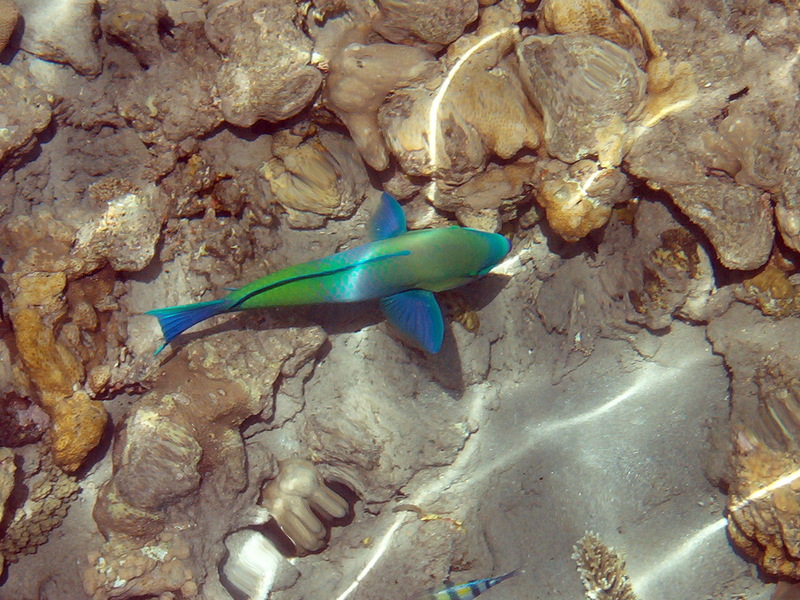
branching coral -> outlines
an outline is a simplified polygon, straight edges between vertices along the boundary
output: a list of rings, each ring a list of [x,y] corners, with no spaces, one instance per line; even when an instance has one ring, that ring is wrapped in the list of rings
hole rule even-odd
[[[313,509],[326,518],[343,518],[348,510],[347,502],[327,487],[321,475],[310,461],[294,458],[280,463],[279,474],[277,478],[267,484],[262,491],[261,503],[265,506],[286,535],[292,540],[300,553],[312,552],[322,547],[326,531],[325,527],[312,510]]]
[[[637,600],[625,571],[625,562],[614,549],[604,544],[596,534],[588,532],[576,544],[572,558],[578,563],[578,569],[586,591],[586,597],[590,600]]]

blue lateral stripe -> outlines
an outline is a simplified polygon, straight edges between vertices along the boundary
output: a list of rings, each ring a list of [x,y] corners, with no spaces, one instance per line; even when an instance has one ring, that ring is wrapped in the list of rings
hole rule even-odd
[[[409,255],[410,251],[399,252],[366,259],[341,267],[303,275],[288,278],[265,286],[249,293],[231,305],[228,310],[234,310],[250,299],[258,295],[278,288],[284,285],[295,282],[342,273],[363,265],[383,260],[400,256]]]

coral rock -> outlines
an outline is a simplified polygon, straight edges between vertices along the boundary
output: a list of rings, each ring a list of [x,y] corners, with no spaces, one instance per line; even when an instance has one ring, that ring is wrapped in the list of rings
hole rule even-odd
[[[12,318],[17,346],[25,366],[26,373],[38,390],[40,402],[52,419],[53,436],[52,441],[54,458],[57,464],[68,471],[76,470],[88,454],[99,442],[105,427],[108,417],[102,404],[92,400],[84,391],[74,391],[76,386],[82,385],[84,375],[83,366],[77,358],[61,344],[56,342],[52,329],[45,327],[38,312],[28,307],[22,307],[15,311]]]
[[[50,122],[52,98],[36,87],[31,80],[15,69],[0,65],[0,161],[13,151],[24,152],[32,146],[35,135],[45,129]]]
[[[0,401],[0,446],[9,447],[18,447],[38,441],[43,435],[50,424],[50,418],[36,403],[13,392],[8,392]]]
[[[452,212],[461,209],[483,210],[488,209],[496,210],[511,206],[526,198],[537,170],[536,162],[529,160],[522,160],[508,165],[498,165],[490,164],[487,169],[461,185],[452,188],[440,182],[437,185],[439,192],[432,195],[431,202],[439,208]]]
[[[22,2],[19,8],[25,23],[24,34],[20,45],[23,49],[45,60],[69,64],[79,73],[89,75],[99,74],[102,68],[102,60],[96,45],[98,26],[94,0],[73,0],[65,3],[58,0],[45,0],[41,2]]]
[[[265,164],[262,171],[278,201],[289,213],[289,226],[303,225],[303,212],[324,217],[341,218],[351,217],[369,189],[369,182],[366,170],[354,145],[345,137],[334,133],[321,131],[317,136],[288,149],[279,149],[275,139],[273,151],[280,156]]]
[[[605,39],[590,35],[571,34],[551,36],[528,36],[517,47],[522,81],[531,100],[544,117],[545,144],[549,154],[571,164],[590,154],[599,154],[601,164],[619,165],[623,154],[623,141],[628,131],[628,123],[640,108],[645,96],[647,77],[638,67],[632,55],[621,47]]]
[[[119,463],[115,477],[115,482],[121,496],[134,507],[145,509],[162,509],[166,503],[189,494],[199,486],[201,477],[197,467],[202,453],[201,447],[186,428],[143,406],[127,418],[123,435],[120,439],[121,446]]]
[[[11,450],[4,448],[0,448],[0,519],[3,519],[6,503],[14,487],[16,467],[14,460],[15,455]]]
[[[175,597],[170,592],[178,592],[182,598],[190,599],[198,596],[198,586],[193,580],[193,572],[185,562],[191,550],[188,544],[177,535],[170,533],[164,533],[149,544],[143,547],[137,543],[126,539],[114,539],[106,542],[98,552],[94,552],[89,556],[90,564],[82,573],[85,592],[94,600],[104,600],[159,596],[161,594],[171,594],[163,597]]]
[[[112,0],[103,7],[100,22],[101,27],[105,34],[120,41],[133,52],[142,65],[151,65],[165,52],[161,43],[158,30],[160,21],[166,18],[168,14],[162,0]]]
[[[4,557],[6,562],[16,562],[21,556],[34,552],[38,546],[46,542],[51,531],[60,526],[67,513],[69,504],[77,495],[79,487],[74,478],[66,474],[45,455],[38,460],[26,461],[23,465],[22,485],[27,489],[27,495],[21,506],[17,507],[10,519],[6,518],[8,523],[0,540],[0,554]]]
[[[90,556],[91,567],[84,572],[84,586],[96,598],[123,598],[170,592],[191,598],[202,592],[206,597],[225,598],[217,573],[225,548],[222,542],[231,531],[264,521],[266,510],[256,507],[259,483],[273,472],[271,456],[267,452],[249,471],[241,429],[243,421],[260,414],[265,421],[272,416],[274,385],[279,376],[289,378],[301,371],[326,339],[319,327],[293,328],[219,333],[201,339],[176,354],[161,370],[153,390],[138,400],[124,421],[113,445],[113,475],[101,490],[93,511],[94,520],[108,541],[99,555]],[[136,555],[129,566],[124,557]],[[248,475],[255,479],[249,487]]]
[[[584,237],[590,232],[608,223],[614,203],[625,201],[631,196],[626,176],[617,169],[601,167],[592,160],[582,160],[570,166],[552,160],[543,166],[538,178],[536,200],[545,208],[548,223],[565,241],[576,241]]]
[[[13,0],[0,0],[0,54],[5,49],[16,26],[19,15],[19,11]]]
[[[632,261],[637,253],[645,252],[641,267],[641,284],[628,292],[629,299],[644,325],[651,329],[658,330],[669,326],[674,316],[682,316],[689,319],[702,320],[705,308],[715,288],[713,271],[710,259],[694,235],[671,218],[663,206],[649,203],[636,215],[637,244],[629,251]],[[649,247],[644,238],[657,234],[658,243]],[[632,322],[641,320],[631,317]]]
[[[388,155],[378,125],[377,111],[391,92],[416,80],[430,69],[435,57],[421,49],[384,43],[367,45],[352,43],[335,52],[329,59],[329,75],[326,81],[325,92],[325,104],[344,122],[364,160],[375,169],[382,170],[388,167]]]
[[[400,44],[423,44],[433,51],[452,42],[461,35],[466,27],[478,17],[478,0],[401,0],[377,0],[378,14],[373,20],[372,25],[375,30],[388,40]]]
[[[318,550],[323,544],[326,531],[322,523],[316,516],[315,512],[326,518],[341,518],[346,515],[348,508],[347,502],[327,487],[321,475],[310,461],[296,458],[280,462],[278,477],[263,488],[261,502],[267,509],[286,535],[294,542],[298,551],[302,553]]]
[[[775,233],[771,204],[760,189],[749,186],[740,186],[724,180],[709,179],[707,183],[676,186],[669,189],[677,207],[705,232],[724,266],[731,269],[748,270],[758,268],[766,263],[771,253]]]
[[[108,92],[114,95],[118,114],[126,120],[146,145],[159,144],[171,149],[184,140],[199,137],[211,131],[223,121],[223,114],[215,94],[214,79],[220,69],[221,61],[197,27],[176,30],[176,41],[181,51],[166,53],[148,69],[120,80],[118,84]],[[165,154],[166,166],[161,168],[164,173],[173,169],[175,157]]]
[[[129,193],[118,196],[109,201],[102,214],[79,229],[76,235],[74,250],[77,254],[85,254],[91,256],[95,262],[106,258],[114,269],[120,271],[138,271],[147,266],[154,257],[156,244],[159,238],[164,217],[162,203],[154,187],[150,187],[145,193]]]
[[[543,24],[550,33],[567,34],[577,33],[595,35],[609,40],[626,49],[637,49],[640,56],[644,58],[645,52],[643,39],[633,20],[624,12],[615,7],[610,0],[544,0],[540,7]]]
[[[775,210],[777,225],[783,240],[788,246],[796,251],[800,251],[800,149],[793,148],[788,158],[786,170],[780,186],[780,192]]]
[[[500,34],[491,40],[499,46],[476,52],[461,62],[445,91],[441,74],[435,73],[427,83],[397,91],[379,110],[379,122],[391,151],[397,157],[404,172],[411,176],[432,176],[451,184],[463,183],[483,168],[492,153],[508,160],[523,147],[537,148],[541,141],[541,119],[529,102],[514,71],[507,62],[499,58],[510,40]],[[481,42],[476,39],[472,46],[460,48],[464,54]],[[435,137],[430,131],[431,126],[436,129]],[[431,111],[439,108],[433,119]]]
[[[259,119],[275,122],[286,119],[298,113],[309,104],[322,82],[322,73],[310,65],[312,42],[294,25],[295,8],[293,3],[274,1],[263,3],[253,0],[243,0],[235,3],[215,1],[209,6],[208,17],[205,25],[208,38],[218,51],[227,56],[216,77],[217,87],[225,119],[236,125],[250,127]]]

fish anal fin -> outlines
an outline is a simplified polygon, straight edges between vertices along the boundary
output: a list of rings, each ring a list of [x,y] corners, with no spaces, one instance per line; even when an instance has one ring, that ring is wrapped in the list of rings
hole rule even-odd
[[[381,197],[379,207],[372,217],[369,227],[371,239],[374,241],[381,240],[397,236],[407,231],[406,220],[404,212],[400,204],[391,196],[384,192]]]
[[[381,299],[381,306],[389,322],[400,331],[402,335],[415,345],[430,353],[437,353],[441,347],[444,331],[443,317],[439,306],[432,292],[423,290],[411,290],[393,295]]]

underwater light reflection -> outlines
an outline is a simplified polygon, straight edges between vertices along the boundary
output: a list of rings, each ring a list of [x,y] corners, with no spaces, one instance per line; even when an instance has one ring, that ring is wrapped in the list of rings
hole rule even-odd
[[[440,117],[439,113],[442,102],[454,77],[474,53],[508,31],[516,31],[517,27],[506,27],[480,39],[477,43],[468,49],[456,62],[437,91],[430,108],[428,129],[429,137],[429,163],[433,172],[433,177],[428,187],[427,195],[430,200],[434,200],[437,189],[435,175],[439,165],[438,156],[438,137]]]
[[[697,547],[708,541],[716,534],[726,528],[727,518],[722,517],[705,526],[682,543],[675,549],[661,557],[653,568],[631,576],[631,583],[637,595],[642,598],[648,598],[648,588],[657,580],[661,578],[668,572],[688,559],[697,558]]]
[[[535,428],[538,435],[526,435],[526,441],[514,445],[516,451],[503,453],[476,470],[470,460],[473,454],[481,448],[476,439],[466,444],[453,463],[440,475],[421,488],[407,500],[410,504],[423,505],[430,499],[458,483],[469,468],[470,470],[469,482],[461,480],[460,484],[474,488],[476,483],[516,462],[531,450],[534,445],[551,434],[570,427],[582,425],[606,414],[637,395],[652,381],[656,364],[649,363],[642,369],[634,382],[623,391],[606,403],[582,413],[565,419],[559,418],[547,423],[529,423],[519,431],[525,432]],[[408,513],[398,513],[376,546],[365,566],[346,589],[336,600],[345,600],[369,574],[389,548],[393,537],[408,517]],[[469,419],[480,422],[487,403],[494,392],[490,385],[483,385],[469,391],[474,394],[469,406]],[[480,428],[473,437],[479,436],[482,430]]]

